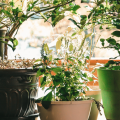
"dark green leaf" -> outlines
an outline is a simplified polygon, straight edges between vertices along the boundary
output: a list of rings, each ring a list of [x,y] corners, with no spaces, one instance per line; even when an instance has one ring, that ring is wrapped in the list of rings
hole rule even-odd
[[[76,21],[70,18],[68,19],[73,22],[78,28],[81,28]]]
[[[71,73],[70,71],[65,71],[65,75],[66,77],[70,77]]]
[[[101,38],[100,40],[103,47],[105,45],[104,41],[105,43],[105,39]]]
[[[42,106],[46,109],[48,109],[50,106],[52,98],[52,91],[50,92],[45,96],[43,97],[42,102]]]
[[[85,15],[80,15],[81,19],[83,20],[87,20],[87,16]]]
[[[111,38],[106,39],[107,42],[112,45],[116,45],[116,40],[110,37]]]
[[[100,30],[104,28],[102,27],[101,25],[99,28]]]
[[[93,13],[94,12],[90,12],[89,16],[88,14],[88,20],[90,18]]]
[[[61,82],[62,83],[64,78],[63,77],[61,74],[56,74],[58,75],[52,76],[53,80],[53,82],[54,86],[58,86]]]
[[[120,31],[114,31],[112,34],[113,36],[120,37]]]
[[[104,5],[102,4],[100,4],[100,8],[104,8]]]

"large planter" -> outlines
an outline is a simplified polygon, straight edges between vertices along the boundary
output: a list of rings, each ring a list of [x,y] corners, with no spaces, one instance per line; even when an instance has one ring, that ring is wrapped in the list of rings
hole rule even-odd
[[[89,115],[91,107],[91,105],[93,101],[94,100],[87,100],[83,101],[59,101],[51,102],[51,105],[49,109],[42,108],[44,107],[39,103],[38,104],[38,111],[40,112],[40,116],[41,120],[88,120]]]
[[[101,92],[99,88],[97,87],[99,86],[96,86],[92,87],[94,86],[90,87],[93,89],[90,91],[86,91],[86,96],[91,97],[100,102],[101,102]],[[99,111],[98,110],[96,105],[94,101],[92,104],[90,115],[88,120],[97,120]]]
[[[31,69],[0,69],[0,120],[33,120],[33,118],[30,118],[31,115],[35,117],[39,115],[35,114],[36,110],[36,105],[34,101],[34,99],[37,95],[38,83],[38,79],[36,76],[36,71],[34,71]]]
[[[102,100],[103,101],[104,111],[105,115],[108,120],[119,120],[120,118],[120,71],[118,70],[106,70],[102,68],[101,68],[97,70],[98,74],[99,86],[101,90]]]

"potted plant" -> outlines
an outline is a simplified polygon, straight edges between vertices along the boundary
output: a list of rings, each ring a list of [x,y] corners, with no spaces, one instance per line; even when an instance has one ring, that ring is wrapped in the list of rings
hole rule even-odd
[[[54,57],[52,50],[51,51],[46,43],[43,44],[41,53],[42,59],[35,62],[39,62],[33,67],[41,66],[39,70],[37,72],[37,76],[41,76],[40,82],[41,86],[39,86],[43,89],[47,86],[48,88],[44,91],[48,91],[47,95],[46,95],[39,99],[35,101],[38,102],[38,111],[40,112],[40,116],[41,120],[60,120],[64,119],[75,120],[73,119],[80,120],[87,120],[89,116],[91,104],[93,102],[92,98],[87,97],[83,96],[85,95],[85,90],[88,89],[87,85],[86,85],[89,80],[91,81],[93,76],[90,76],[86,70],[85,72],[86,64],[87,66],[86,60],[89,59],[89,47],[86,45],[89,44],[85,42],[85,39],[91,35],[91,34],[84,35],[80,35],[80,31],[78,28],[77,34],[78,33],[76,37],[75,34],[70,34],[69,32],[74,29],[72,29],[69,27],[66,33],[58,38],[56,44],[56,52],[57,52]],[[59,65],[58,60],[61,60],[61,66],[56,66]],[[72,32],[76,34],[76,31]],[[82,40],[79,38],[83,38]]]
[[[65,1],[61,0],[55,1],[57,0],[49,1],[41,1],[37,0],[33,1],[31,0],[26,3],[28,4],[24,4],[25,1],[22,1],[20,6],[16,6],[15,5],[13,1],[5,1],[3,0],[0,4],[0,36],[1,34],[0,38],[0,57],[1,55],[0,64],[0,100],[1,98],[0,106],[1,110],[0,111],[0,119],[2,119],[7,120],[7,119],[11,120],[16,119],[16,120],[21,119],[28,119],[30,120],[39,115],[34,113],[36,113],[34,99],[36,97],[37,93],[38,83],[38,79],[36,76],[36,70],[33,70],[32,68],[34,60],[31,61],[23,60],[18,64],[16,64],[16,60],[7,60],[6,61],[5,56],[7,56],[7,45],[11,47],[14,51],[18,43],[17,39],[15,37],[19,28],[22,24],[25,21],[29,18],[34,15],[38,15],[39,13],[40,18],[45,19],[43,20],[48,21],[51,17],[51,22],[53,26],[55,26],[57,22],[64,18],[64,12],[67,11],[72,11],[73,13],[80,7],[71,3],[75,0],[69,0]],[[8,43],[8,41],[12,41],[12,44]],[[1,30],[5,27],[6,31]],[[41,4],[45,6],[41,7]]]
[[[119,40],[117,40],[117,37],[120,37],[120,30],[119,32],[120,26],[120,19],[119,15],[120,11],[120,2],[116,0],[100,0],[102,1],[98,1],[97,6],[92,9],[90,15],[89,13],[89,17],[93,18],[92,22],[94,26],[99,25],[101,26],[99,27],[102,31],[104,25],[108,25],[104,27],[107,29],[111,29],[111,27],[114,31],[112,32],[110,37],[106,39],[102,36],[102,37],[100,40],[102,44],[102,46],[101,48],[109,49],[113,49],[117,51],[118,52],[118,56],[114,57],[112,56],[107,63],[103,66],[97,69],[98,76],[99,86],[101,90],[102,99],[104,108],[104,112],[107,120],[115,120],[120,119],[120,113],[119,115],[120,108],[119,101],[120,97],[119,82],[119,77],[120,73],[119,69],[120,67],[119,60],[114,60],[120,56],[120,47]]]

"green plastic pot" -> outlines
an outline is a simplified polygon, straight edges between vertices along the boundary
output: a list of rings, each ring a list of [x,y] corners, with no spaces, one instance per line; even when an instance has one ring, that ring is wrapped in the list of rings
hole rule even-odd
[[[120,71],[118,70],[105,70],[104,68],[100,68],[98,69],[97,70],[98,76],[99,86],[101,90],[101,94],[104,108],[104,112],[107,119],[114,120],[120,120]]]

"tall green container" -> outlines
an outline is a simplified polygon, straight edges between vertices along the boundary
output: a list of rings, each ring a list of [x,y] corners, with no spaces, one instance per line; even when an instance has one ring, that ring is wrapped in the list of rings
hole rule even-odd
[[[118,70],[105,70],[104,68],[100,68],[98,69],[97,70],[98,76],[99,86],[101,90],[102,99],[104,108],[104,112],[107,119],[110,120],[120,120],[120,71]]]

